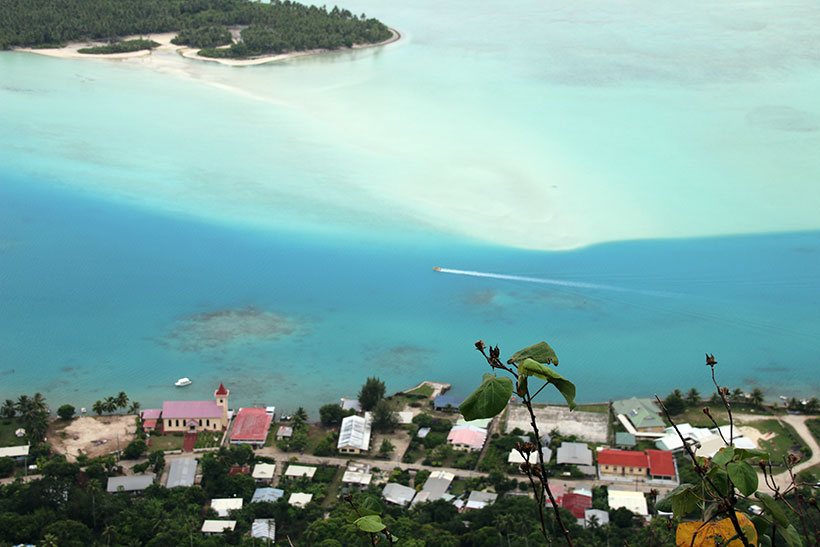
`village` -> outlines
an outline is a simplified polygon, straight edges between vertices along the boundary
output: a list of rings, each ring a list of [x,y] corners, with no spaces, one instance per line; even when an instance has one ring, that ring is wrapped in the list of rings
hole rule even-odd
[[[491,505],[501,496],[533,496],[520,465],[526,462],[520,446],[532,442],[541,449],[554,498],[582,527],[607,525],[612,511],[623,509],[646,520],[655,515],[672,515],[658,507],[658,501],[679,484],[687,462],[683,454],[685,441],[698,456],[713,457],[729,437],[736,448],[774,450],[779,458],[794,453],[801,461],[794,471],[817,471],[820,448],[806,426],[808,416],[783,413],[776,415],[762,405],[746,405],[751,411],[738,415],[736,424],[709,428],[695,407],[682,413],[677,432],[664,418],[656,400],[637,398],[581,405],[572,412],[565,406],[541,405],[535,406],[541,437],[534,439],[527,408],[515,400],[495,419],[465,421],[457,409],[462,400],[452,395],[449,385],[429,381],[386,398],[382,381],[369,377],[358,398],[344,398],[320,408],[320,422],[311,423],[303,409],[284,414],[271,405],[232,408],[230,387],[219,383],[210,399],[165,401],[160,408],[138,409],[138,414],[81,415],[52,421],[47,434],[52,450],[81,465],[102,457],[114,457],[117,464],[104,485],[108,493],[134,496],[157,484],[170,489],[200,484],[205,476],[244,477],[241,488],[230,482],[222,491],[210,481],[208,508],[198,530],[203,536],[230,533],[238,526],[233,514],[249,504],[284,500],[293,508],[330,507],[348,492],[367,491],[379,495],[386,504],[409,508],[425,502],[445,501],[464,513]],[[14,461],[13,475],[2,482],[38,478],[41,464],[17,428],[15,436],[1,435],[0,460]],[[272,518],[254,518],[249,534],[254,538],[276,541],[278,523]]]

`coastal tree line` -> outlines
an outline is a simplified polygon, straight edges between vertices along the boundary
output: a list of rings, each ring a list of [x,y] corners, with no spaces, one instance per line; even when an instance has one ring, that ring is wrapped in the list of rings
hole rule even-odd
[[[93,40],[118,41],[122,36],[179,31],[174,43],[206,48],[205,53],[214,56],[241,57],[265,53],[297,51],[321,48],[334,49],[360,44],[378,43],[390,37],[390,30],[380,21],[342,9],[302,5],[296,2],[273,0],[269,4],[242,0],[6,0],[0,13],[0,48],[60,46],[72,41]],[[227,27],[244,26],[242,41],[216,51],[211,48],[232,43]]]

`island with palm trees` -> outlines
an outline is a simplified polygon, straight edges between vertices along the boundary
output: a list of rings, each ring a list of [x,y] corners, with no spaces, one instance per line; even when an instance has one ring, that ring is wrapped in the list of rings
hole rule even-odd
[[[32,9],[30,1],[10,0],[4,3],[3,16],[0,20],[0,49],[19,48],[61,48],[70,43],[97,42],[96,46],[78,49],[80,53],[93,55],[133,53],[152,49],[160,45],[142,36],[172,33],[174,45],[193,47],[201,57],[226,59],[246,59],[297,52],[333,50],[379,44],[391,40],[396,35],[379,20],[336,7],[330,9],[288,1],[263,3],[246,0],[65,0],[46,0],[38,3],[38,9]]]

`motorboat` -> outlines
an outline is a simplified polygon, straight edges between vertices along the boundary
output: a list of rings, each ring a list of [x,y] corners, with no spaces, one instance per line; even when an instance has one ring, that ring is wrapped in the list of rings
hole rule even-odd
[[[188,377],[184,377],[177,380],[174,385],[177,387],[184,387],[192,384],[192,382]]]

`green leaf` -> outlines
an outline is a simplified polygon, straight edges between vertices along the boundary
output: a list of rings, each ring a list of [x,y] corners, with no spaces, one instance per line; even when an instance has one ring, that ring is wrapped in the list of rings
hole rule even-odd
[[[803,547],[804,543],[800,535],[795,528],[793,524],[792,524],[785,528],[778,529],[778,531],[786,542],[789,547]]]
[[[523,349],[515,353],[510,359],[516,363],[519,363],[528,358],[534,360],[539,363],[546,364],[552,364],[557,366],[559,362],[556,354],[552,347],[547,343],[543,341]]]
[[[387,527],[382,522],[380,516],[376,515],[366,515],[355,520],[354,523],[359,529],[365,532],[372,533],[380,532]]]
[[[758,484],[758,478],[756,472],[749,463],[743,461],[741,462],[730,462],[727,467],[729,477],[736,487],[743,495],[748,496],[752,495],[757,490]]]
[[[785,528],[790,524],[788,519],[784,511],[773,497],[762,492],[758,492],[756,495],[757,499],[760,500],[768,514],[773,517],[776,522],[781,526]]]
[[[486,373],[480,386],[468,397],[462,403],[458,408],[467,421],[478,419],[491,418],[503,411],[512,396],[513,386],[511,379],[504,377],[500,378],[490,373]]]
[[[716,465],[723,466],[730,462],[734,458],[735,452],[733,447],[729,446],[725,446],[718,451],[712,458],[712,463]]]
[[[745,449],[737,448],[734,449],[735,457],[741,461],[748,459],[755,458],[759,458],[763,460],[769,460],[770,458],[769,454],[765,451],[754,449]]]
[[[758,515],[754,515],[751,519],[760,537],[761,537],[768,533],[769,523],[764,517]]]
[[[379,499],[374,496],[368,496],[365,497],[359,505],[359,509],[362,514],[367,515],[379,515],[383,512],[384,508]]]
[[[729,492],[729,476],[723,468],[715,466],[710,469],[707,474],[718,491],[714,493],[719,496],[726,496]]]
[[[527,357],[518,367],[519,375],[534,376],[542,379],[555,386],[564,397],[572,411],[576,406],[575,400],[576,388],[574,384],[550,368]]]
[[[699,500],[696,491],[696,486],[688,483],[683,483],[670,492],[663,500],[670,499],[674,516],[680,518],[684,516],[697,508]]]

